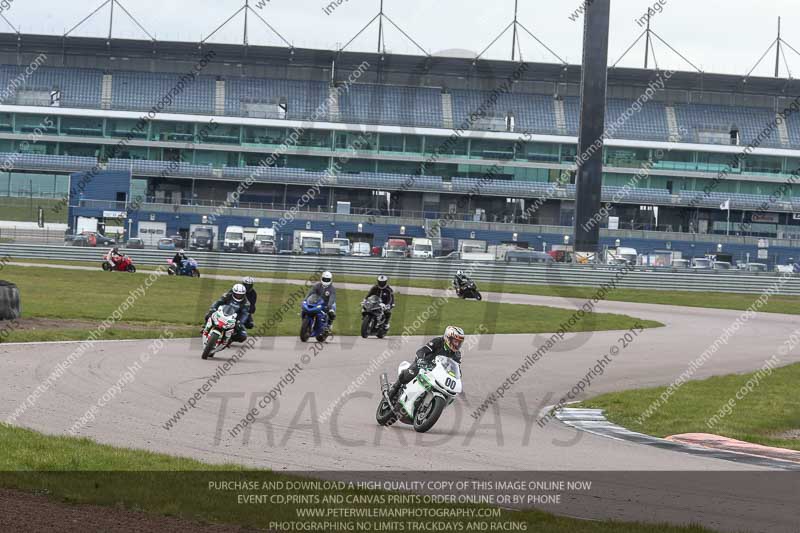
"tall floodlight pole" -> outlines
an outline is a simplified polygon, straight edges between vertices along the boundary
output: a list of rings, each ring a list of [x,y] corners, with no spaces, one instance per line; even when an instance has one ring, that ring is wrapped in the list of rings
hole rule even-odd
[[[599,226],[594,219],[601,207],[602,178],[603,168],[603,136],[605,129],[605,113],[608,63],[608,43],[610,23],[610,0],[595,0],[587,4],[584,20],[584,35],[581,92],[581,104],[577,168],[575,181],[576,191],[574,251],[579,252],[597,253],[599,244]]]
[[[518,0],[515,0],[514,16],[513,23],[512,48],[511,60],[515,62],[515,52],[517,45],[517,36],[518,14]],[[520,49],[520,56],[522,53]]]
[[[645,50],[644,65],[644,69],[648,69],[649,63],[650,38],[650,18],[648,15],[647,20],[646,35]]]
[[[379,20],[378,37],[378,41],[377,52],[378,54],[382,53],[383,31],[383,18],[384,4],[383,0],[381,0],[380,3]]]
[[[781,19],[782,18],[778,17],[778,33],[776,42],[777,44],[776,50],[775,71],[775,77],[778,78],[779,76],[779,71],[781,51],[781,41],[782,43],[781,34]]]

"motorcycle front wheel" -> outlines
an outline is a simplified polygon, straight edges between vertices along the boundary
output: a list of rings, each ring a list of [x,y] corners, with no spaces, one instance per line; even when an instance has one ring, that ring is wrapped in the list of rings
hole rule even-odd
[[[209,334],[208,340],[203,350],[202,357],[203,360],[206,360],[214,351],[216,349],[217,343],[221,335],[217,330],[212,330]]]
[[[372,317],[369,315],[365,315],[362,320],[361,329],[361,337],[365,339],[368,338],[372,328]]]
[[[135,273],[136,271],[136,269],[134,265],[128,265],[126,269],[128,273]]]
[[[192,277],[197,278],[201,277],[200,276],[200,274],[199,270],[194,270],[192,273]]]
[[[311,334],[312,325],[310,317],[302,320],[300,334],[300,340],[303,342],[307,342]]]
[[[439,396],[435,396],[430,402],[427,407],[421,406],[415,415],[413,423],[415,431],[422,433],[426,432],[432,428],[438,420],[444,410],[445,404],[445,399]]]
[[[105,271],[110,271],[110,266],[107,262],[103,262],[102,265],[102,269]]]
[[[478,292],[476,292],[476,296],[475,296],[478,301],[481,301],[482,299],[482,295]]]

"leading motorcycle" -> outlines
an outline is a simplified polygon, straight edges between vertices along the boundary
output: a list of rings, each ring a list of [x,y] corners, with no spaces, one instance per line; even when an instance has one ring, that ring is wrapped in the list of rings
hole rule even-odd
[[[328,314],[325,302],[318,294],[312,294],[307,299],[302,302],[301,311],[301,323],[300,338],[302,342],[307,342],[310,337],[315,337],[318,342],[324,342],[330,335],[330,331],[328,325]]]
[[[378,338],[384,338],[388,331],[385,314],[386,306],[381,300],[378,295],[372,295],[362,302],[362,313],[361,336],[365,339],[374,334]]]
[[[218,308],[208,319],[202,333],[203,345],[202,359],[206,359],[225,349],[228,345],[237,325],[238,308],[232,305],[218,306]]]
[[[135,273],[136,269],[131,258],[128,256],[121,256],[116,262],[113,268],[111,266],[108,262],[108,255],[106,255],[103,262],[101,266],[104,271],[114,271]]]
[[[462,289],[454,284],[455,291],[458,297],[464,299],[475,299],[479,301],[482,300],[482,295],[478,290],[476,285],[474,281],[470,280]]]
[[[446,407],[454,402],[457,395],[462,392],[462,385],[460,365],[452,359],[444,356],[437,356],[432,364],[419,370],[418,375],[400,391],[396,404],[392,405],[388,396],[389,384],[386,373],[381,375],[380,384],[382,397],[376,412],[376,420],[380,426],[389,426],[397,421],[414,426],[416,432],[424,433],[431,429],[438,420]],[[412,364],[404,360],[398,367],[398,376]]]

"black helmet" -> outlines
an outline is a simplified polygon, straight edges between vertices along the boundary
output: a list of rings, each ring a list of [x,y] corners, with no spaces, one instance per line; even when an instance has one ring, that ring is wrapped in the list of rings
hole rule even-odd
[[[248,292],[252,289],[255,282],[253,278],[249,276],[243,278],[242,283]]]
[[[388,276],[382,274],[377,277],[377,285],[381,288],[385,288],[388,284],[389,280]]]

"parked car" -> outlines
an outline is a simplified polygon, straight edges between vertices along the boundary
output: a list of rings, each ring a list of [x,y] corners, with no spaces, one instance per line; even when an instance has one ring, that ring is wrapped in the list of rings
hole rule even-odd
[[[688,269],[690,268],[690,264],[689,260],[685,259],[674,259],[672,263],[672,268],[675,269]]]
[[[111,246],[117,243],[115,240],[98,233],[94,232],[85,232],[80,235],[84,235],[88,240],[91,243],[93,237],[95,242],[96,242],[95,246]]]
[[[751,262],[750,263],[740,264],[739,266],[740,270],[751,272],[767,272],[768,270],[767,265],[763,263]]]
[[[83,235],[75,235],[70,241],[64,244],[72,246],[81,247],[89,247],[90,245],[88,236]]]
[[[176,248],[185,248],[186,242],[185,238],[181,235],[177,234],[176,235],[172,235],[168,238],[172,239],[175,244]]]
[[[731,264],[731,263],[724,261],[714,261],[713,264],[713,269],[722,271],[723,270],[730,270],[733,268]]]
[[[175,242],[169,238],[163,238],[158,241],[157,246],[158,250],[175,250],[176,248]]]
[[[144,249],[145,247],[143,240],[139,238],[130,238],[125,245],[125,248],[130,249]]]

